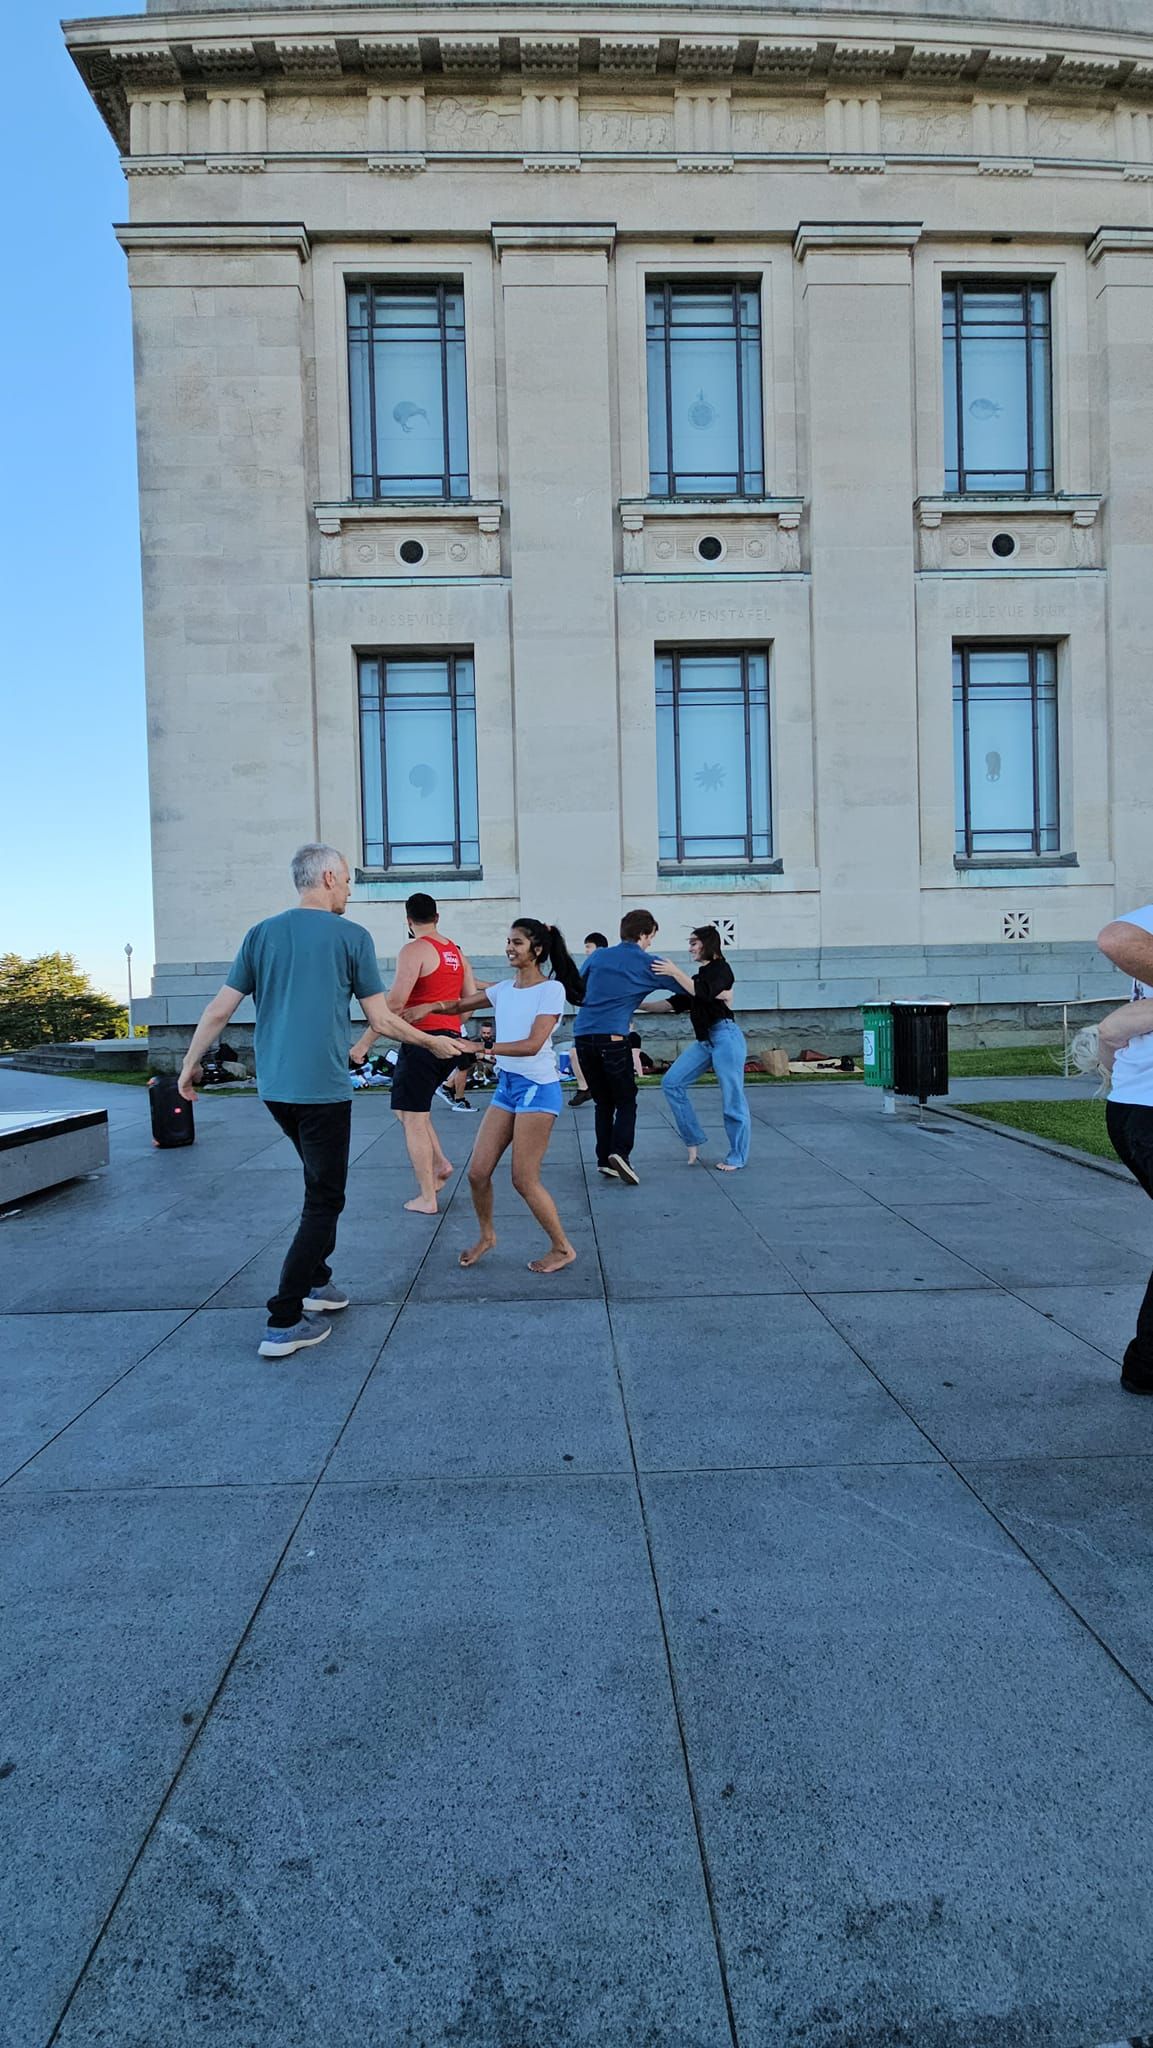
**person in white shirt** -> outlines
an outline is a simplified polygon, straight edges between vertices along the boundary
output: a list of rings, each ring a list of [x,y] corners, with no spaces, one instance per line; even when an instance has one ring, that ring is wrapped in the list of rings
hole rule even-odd
[[[567,1002],[582,1003],[585,985],[558,929],[534,919],[521,917],[511,927],[505,949],[513,976],[495,983],[477,983],[477,993],[450,1006],[457,1011],[492,1006],[495,1018],[495,1039],[487,1056],[494,1059],[499,1081],[478,1133],[467,1175],[480,1229],[478,1241],[459,1255],[462,1267],[475,1266],[495,1245],[492,1181],[497,1162],[512,1145],[512,1183],[548,1236],[548,1250],[528,1264],[531,1271],[547,1276],[572,1264],[577,1256],[541,1177],[542,1163],[563,1101],[553,1037]]]
[[[1153,1196],[1153,907],[1151,903],[1107,925],[1098,936],[1098,947],[1112,963],[1133,979],[1133,1001],[1106,1017],[1098,1029],[1102,1064],[1111,1070],[1111,1091],[1106,1107],[1106,1122],[1111,1144],[1149,1196]],[[1138,1314],[1136,1333],[1127,1347],[1122,1364],[1121,1385],[1128,1392],[1153,1395],[1153,1275]]]

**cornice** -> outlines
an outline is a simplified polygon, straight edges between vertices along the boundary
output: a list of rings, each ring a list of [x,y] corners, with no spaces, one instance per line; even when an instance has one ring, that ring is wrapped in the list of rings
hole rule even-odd
[[[302,263],[310,258],[310,242],[303,223],[206,223],[202,224],[117,224],[114,229],[118,241],[127,254],[204,250],[235,252],[295,252]]]
[[[793,246],[796,257],[802,261],[810,252],[829,249],[878,250],[893,248],[912,249],[921,237],[924,225],[919,222],[844,223],[802,222],[797,229]]]
[[[494,223],[492,229],[492,243],[499,257],[513,251],[611,252],[618,232],[614,223]]]
[[[1095,264],[1107,255],[1124,253],[1153,254],[1153,228],[1103,227],[1099,230],[1087,250],[1089,262]]]

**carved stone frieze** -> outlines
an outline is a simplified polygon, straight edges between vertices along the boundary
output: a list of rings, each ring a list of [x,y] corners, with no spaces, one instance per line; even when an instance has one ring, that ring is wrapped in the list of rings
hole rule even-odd
[[[789,154],[820,153],[826,148],[826,129],[823,109],[785,101],[769,107],[757,107],[746,103],[733,106],[733,146],[737,151]]]
[[[318,539],[318,567],[321,578],[432,578],[499,575],[501,507],[498,503],[463,505],[425,504],[409,501],[395,504],[321,504],[314,508]]]
[[[489,151],[520,151],[522,144],[520,108],[475,96],[447,95],[428,99],[428,146],[430,150],[482,154]]]
[[[622,573],[706,577],[711,574],[762,576],[800,571],[803,501],[799,499],[751,501],[698,501],[622,500],[619,508]]]
[[[920,498],[916,507],[920,569],[927,571],[979,571],[994,574],[1099,567],[1101,563],[1100,499],[1092,494],[1040,499],[1004,498],[994,503],[934,498]]]
[[[611,105],[587,106],[582,99],[580,111],[580,137],[582,151],[600,154],[634,154],[667,152],[672,146],[672,115],[658,112],[640,102],[615,101]]]

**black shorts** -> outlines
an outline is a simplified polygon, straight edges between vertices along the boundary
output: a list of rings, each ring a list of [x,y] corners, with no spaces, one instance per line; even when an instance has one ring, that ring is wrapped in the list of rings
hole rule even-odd
[[[391,1105],[394,1110],[419,1113],[429,1113],[437,1090],[457,1068],[468,1069],[472,1064],[471,1056],[459,1056],[452,1060],[443,1060],[421,1046],[402,1044],[394,1067],[391,1094]],[[453,1034],[436,1032],[428,1035],[439,1038],[449,1038]]]

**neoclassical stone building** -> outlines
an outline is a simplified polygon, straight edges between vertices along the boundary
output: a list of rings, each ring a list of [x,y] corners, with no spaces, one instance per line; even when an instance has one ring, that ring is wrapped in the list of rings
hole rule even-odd
[[[846,1014],[876,994],[937,992],[1011,1026],[1029,1002],[1114,992],[1091,938],[1114,911],[1153,895],[1149,786],[1153,704],[1153,18],[1146,0],[818,0],[789,8],[464,0],[444,5],[367,4],[198,10],[68,24],[67,41],[130,174],[131,220],[122,227],[135,315],[158,958],[150,1021],[185,1033],[245,924],[285,903],[287,852],[313,834],[346,846],[357,870],[354,911],[393,955],[406,893],[422,881],[445,902],[449,927],[483,959],[522,906],[580,936],[640,901],[655,907],[670,945],[702,919],[727,918],[746,1008]]]

